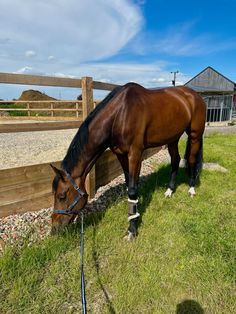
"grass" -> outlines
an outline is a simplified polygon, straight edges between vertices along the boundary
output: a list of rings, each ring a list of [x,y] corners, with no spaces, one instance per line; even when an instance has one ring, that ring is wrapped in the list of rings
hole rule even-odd
[[[125,242],[123,238],[127,225],[127,196],[122,195],[107,206],[106,212],[87,217],[85,224],[85,269],[88,309],[88,313],[200,313],[236,313],[235,296],[235,219],[236,197],[235,189],[236,183],[236,135],[216,135],[205,137],[204,148],[205,162],[217,162],[228,169],[227,173],[214,172],[203,170],[196,197],[192,199],[188,196],[185,172],[180,170],[176,192],[171,199],[164,199],[163,195],[170,171],[169,166],[164,165],[146,179],[140,188],[140,208],[141,218],[138,238],[132,243]],[[26,242],[25,248],[8,248],[2,257],[0,263],[1,278],[0,313],[81,313],[80,292],[79,247],[79,225],[74,225],[63,234],[52,236],[29,247]],[[180,150],[184,151],[184,145],[182,141]]]
[[[26,108],[26,105],[24,104],[9,103],[5,102],[7,103],[0,103],[0,108],[7,108],[5,109],[9,108],[22,109]],[[12,111],[6,111],[8,110],[4,111],[10,116],[27,116],[27,112],[25,111],[20,111],[16,110]]]

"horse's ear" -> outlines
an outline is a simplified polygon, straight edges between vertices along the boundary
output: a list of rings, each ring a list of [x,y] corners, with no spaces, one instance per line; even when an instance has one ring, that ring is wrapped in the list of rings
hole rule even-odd
[[[65,175],[64,171],[55,167],[54,165],[50,164],[51,167],[57,176],[58,175],[64,182],[65,180]]]

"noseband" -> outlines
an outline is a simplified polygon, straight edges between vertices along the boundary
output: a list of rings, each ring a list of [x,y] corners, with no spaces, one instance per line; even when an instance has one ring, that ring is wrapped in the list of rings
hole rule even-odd
[[[83,192],[75,182],[69,173],[65,170],[64,169],[64,174],[65,172],[66,176],[70,182],[71,183],[78,194],[75,198],[73,202],[71,203],[67,209],[63,209],[57,210],[58,209],[53,209],[53,213],[65,215],[77,215],[80,213],[77,211],[73,211],[73,209],[77,204],[82,197],[87,196],[87,193]]]

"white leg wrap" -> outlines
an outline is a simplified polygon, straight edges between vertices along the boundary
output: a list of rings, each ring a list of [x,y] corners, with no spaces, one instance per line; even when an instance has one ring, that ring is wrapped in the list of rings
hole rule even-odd
[[[128,198],[128,202],[134,204],[138,204],[138,200],[132,200]]]
[[[173,192],[169,187],[164,194],[166,199],[168,196],[170,198],[172,195]]]
[[[131,220],[139,217],[140,215],[141,214],[137,212],[133,215],[128,216],[128,221],[132,221]]]
[[[190,187],[190,190],[189,188],[188,192],[192,198],[193,197],[196,195],[195,188],[194,187]]]

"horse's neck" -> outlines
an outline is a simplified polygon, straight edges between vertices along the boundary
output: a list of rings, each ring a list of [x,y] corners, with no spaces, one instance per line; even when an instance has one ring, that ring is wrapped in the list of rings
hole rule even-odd
[[[87,175],[98,158],[110,145],[110,141],[109,141],[114,120],[119,110],[119,106],[115,102],[110,104],[103,110],[89,123],[88,129],[88,140],[84,147],[83,151],[81,152],[81,156],[79,156],[78,161],[75,168],[74,167],[73,173],[74,177],[81,177],[85,179]]]
[[[72,176],[76,178],[76,177],[80,177],[84,180],[89,172],[92,168],[96,161],[99,157],[108,147],[108,139],[109,135],[108,132],[101,132],[101,136],[97,136],[96,132],[97,134],[101,129],[102,131],[101,127],[100,129],[93,128],[89,133],[88,141],[85,145],[85,146],[78,159],[78,161],[72,172]]]

